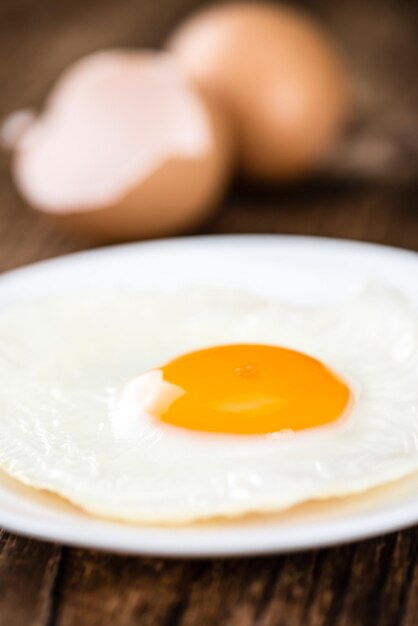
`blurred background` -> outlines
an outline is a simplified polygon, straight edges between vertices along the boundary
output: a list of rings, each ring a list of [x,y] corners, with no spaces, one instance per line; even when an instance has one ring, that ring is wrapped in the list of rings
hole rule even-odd
[[[334,35],[345,56],[353,92],[353,116],[328,168],[319,175],[311,176],[291,185],[248,183],[236,177],[218,212],[208,222],[191,233],[284,233],[331,236],[380,242],[418,250],[418,2],[403,0],[314,0],[290,4],[306,8]],[[61,0],[2,0],[0,7],[0,118],[14,110],[41,105],[48,91],[64,68],[81,56],[102,48],[121,46],[159,47],[173,27],[192,10],[207,4],[194,0]],[[0,176],[0,271],[36,260],[90,247],[94,242],[81,236],[68,233],[28,208],[15,189],[9,173],[9,156],[2,152]]]

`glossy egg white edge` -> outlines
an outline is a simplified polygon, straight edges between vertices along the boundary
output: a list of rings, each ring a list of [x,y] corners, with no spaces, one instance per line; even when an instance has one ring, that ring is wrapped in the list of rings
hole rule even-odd
[[[373,284],[337,307],[305,308],[260,300],[243,292],[218,289],[187,289],[169,294],[104,291],[35,300],[4,310],[0,316],[0,467],[27,485],[55,492],[93,514],[125,521],[174,524],[219,516],[236,516],[255,511],[276,511],[306,500],[353,494],[399,478],[418,470],[418,318],[415,308],[398,292]],[[350,382],[356,398],[351,414],[333,425],[296,433],[243,437],[194,433],[158,424],[138,422],[137,433],[121,434],[112,421],[111,407],[122,386],[137,375],[187,351],[207,346],[238,342],[261,343],[286,346],[313,355]]]

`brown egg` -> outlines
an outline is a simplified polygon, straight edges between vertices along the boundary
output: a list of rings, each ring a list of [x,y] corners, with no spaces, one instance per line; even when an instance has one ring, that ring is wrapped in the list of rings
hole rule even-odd
[[[191,75],[200,83],[223,99],[236,121],[239,135],[243,169],[253,178],[271,180],[292,178],[317,167],[329,154],[344,121],[347,109],[347,81],[339,56],[332,42],[316,22],[303,12],[272,4],[239,2],[233,4],[219,5],[199,11],[176,30],[166,46],[176,53]]]
[[[100,240],[117,240],[167,235],[191,228],[207,217],[214,210],[228,180],[231,165],[232,145],[229,126],[221,109],[197,90],[172,56],[166,53],[114,50],[94,54],[79,61],[66,71],[53,90],[42,115],[32,122],[26,112],[26,128],[17,136],[13,162],[13,173],[21,193],[32,206],[79,231]]]

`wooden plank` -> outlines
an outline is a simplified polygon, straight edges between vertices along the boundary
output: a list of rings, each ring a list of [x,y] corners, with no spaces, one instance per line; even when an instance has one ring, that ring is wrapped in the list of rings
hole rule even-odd
[[[332,186],[311,183],[298,188],[285,191],[277,189],[263,190],[252,188],[237,189],[231,197],[228,205],[207,228],[214,233],[275,233],[332,237],[367,241],[418,250],[418,220],[416,207],[418,192],[418,184],[413,184],[402,186],[358,186],[339,184]]]
[[[361,626],[368,624],[410,626],[416,623],[413,604],[417,601],[410,586],[411,575],[416,571],[418,535],[416,529],[351,546],[284,557],[252,559],[223,559],[186,562],[157,559],[138,559],[77,550],[68,550],[60,577],[59,596],[53,625],[70,626],[81,623],[85,626],[132,625],[203,626],[306,626]]]
[[[49,624],[54,604],[54,592],[61,555],[61,547],[56,545],[37,542],[24,538],[17,538],[0,530],[0,624],[7,626],[45,626]]]

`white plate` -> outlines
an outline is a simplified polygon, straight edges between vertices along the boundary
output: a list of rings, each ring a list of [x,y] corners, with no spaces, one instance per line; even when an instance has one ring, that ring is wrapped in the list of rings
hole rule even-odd
[[[340,299],[369,279],[382,280],[404,292],[418,306],[418,254],[375,245],[325,239],[281,236],[228,236],[178,239],[113,247],[69,256],[35,265],[3,275],[0,279],[0,307],[8,306],[14,302],[40,295],[105,285],[133,286],[138,289],[173,290],[196,282],[241,287],[260,295],[306,304],[319,304]],[[252,516],[236,521],[219,521],[176,528],[125,525],[90,517],[57,497],[30,489],[0,474],[0,525],[14,532],[69,544],[136,554],[187,556],[241,555],[284,552],[334,544],[369,537],[418,523],[418,474],[388,486],[376,489],[360,496],[302,505],[284,514]]]

